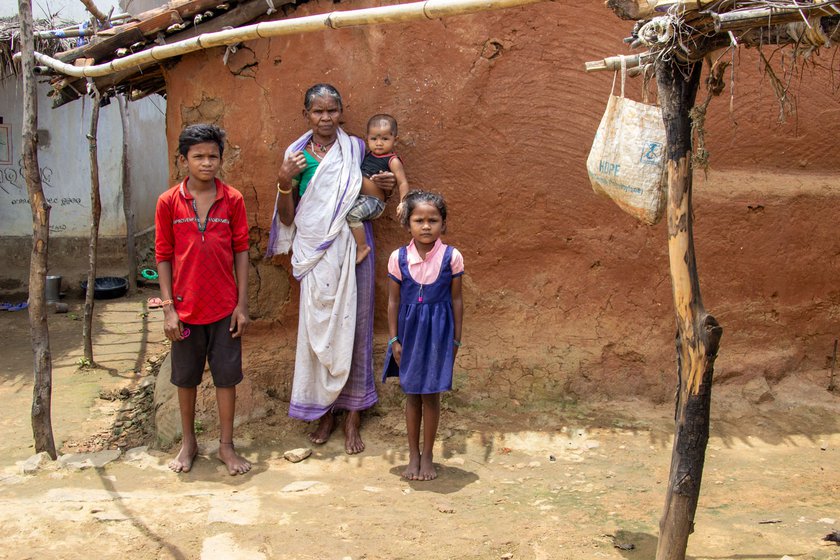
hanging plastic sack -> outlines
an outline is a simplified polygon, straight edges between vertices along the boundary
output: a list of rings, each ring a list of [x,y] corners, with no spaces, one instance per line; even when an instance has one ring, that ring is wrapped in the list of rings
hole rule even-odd
[[[615,79],[605,112],[597,131],[587,161],[587,168],[594,192],[610,198],[623,210],[648,225],[656,224],[663,216],[667,199],[667,168],[665,158],[665,130],[660,107],[634,101],[625,97],[626,64],[622,57],[621,82],[621,96],[614,96]]]

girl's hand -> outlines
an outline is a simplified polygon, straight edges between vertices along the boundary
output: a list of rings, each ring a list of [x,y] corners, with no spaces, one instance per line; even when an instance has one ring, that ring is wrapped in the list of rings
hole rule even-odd
[[[281,187],[291,188],[292,180],[303,171],[307,166],[306,159],[302,151],[296,151],[285,158],[278,172],[278,182]]]
[[[400,341],[396,341],[391,344],[392,355],[398,366],[402,365],[401,364],[401,360],[402,348]]]
[[[171,305],[164,308],[164,327],[165,335],[169,340],[174,342],[183,340],[182,332],[183,326],[176,311],[175,311]]]

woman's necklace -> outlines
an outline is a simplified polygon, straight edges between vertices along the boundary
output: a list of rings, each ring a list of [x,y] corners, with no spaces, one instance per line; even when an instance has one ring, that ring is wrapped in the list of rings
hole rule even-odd
[[[318,143],[311,139],[310,140],[310,150],[313,156],[320,161],[324,158],[329,148],[335,143],[335,139],[331,142],[327,144],[322,144]],[[320,156],[318,153],[319,151],[321,154]]]

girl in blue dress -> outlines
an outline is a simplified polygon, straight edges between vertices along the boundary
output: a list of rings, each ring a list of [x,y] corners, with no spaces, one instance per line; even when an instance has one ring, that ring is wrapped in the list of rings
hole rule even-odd
[[[392,253],[389,261],[388,304],[389,341],[383,378],[399,376],[400,386],[406,394],[406,419],[409,449],[409,463],[402,476],[409,480],[432,480],[438,476],[433,463],[433,449],[440,416],[440,393],[451,389],[454,360],[460,347],[463,311],[462,290],[463,258],[458,250],[441,242],[440,235],[445,232],[447,212],[444,198],[437,194],[416,190],[408,193],[403,201],[405,210],[401,217],[403,226],[411,232],[412,242]],[[423,450],[419,450],[421,425],[423,429]]]

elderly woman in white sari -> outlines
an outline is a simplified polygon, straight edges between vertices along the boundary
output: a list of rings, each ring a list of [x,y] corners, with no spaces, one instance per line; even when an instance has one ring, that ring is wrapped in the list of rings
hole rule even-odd
[[[318,427],[309,436],[313,443],[325,443],[336,426],[336,411],[347,410],[344,424],[346,453],[352,454],[364,451],[364,444],[360,434],[360,413],[377,402],[372,366],[374,251],[359,264],[355,264],[356,245],[346,221],[346,214],[363,188],[360,167],[366,145],[362,139],[348,135],[340,126],[343,107],[340,93],[329,84],[316,84],[305,93],[303,114],[311,128],[288,147],[278,174],[276,206],[269,241],[268,256],[292,251],[292,271],[301,288],[297,349],[289,416],[308,421],[320,419]],[[396,182],[392,174],[384,173],[371,178],[378,187],[391,190]],[[373,242],[371,225],[368,221],[365,225],[369,245]]]

